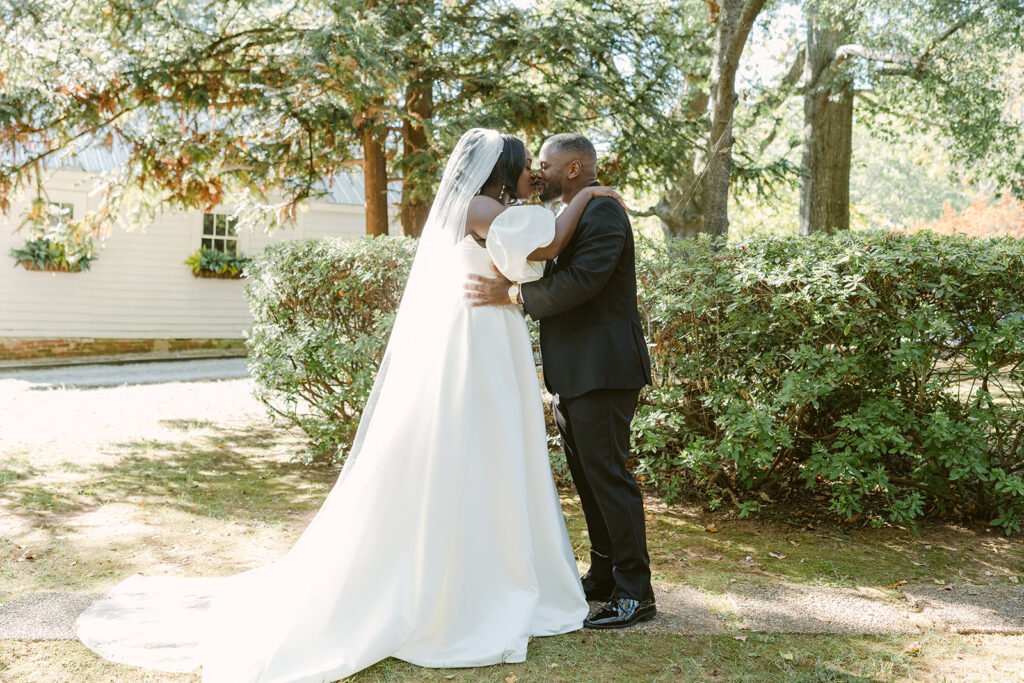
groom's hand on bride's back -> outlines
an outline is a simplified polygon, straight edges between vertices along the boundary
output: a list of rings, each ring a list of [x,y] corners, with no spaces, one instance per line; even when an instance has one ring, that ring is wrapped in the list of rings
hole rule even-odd
[[[471,306],[484,306],[488,305],[499,306],[510,305],[508,290],[512,282],[503,276],[492,263],[492,269],[496,275],[493,279],[474,274],[468,274],[468,280],[464,286],[464,297],[468,299]]]

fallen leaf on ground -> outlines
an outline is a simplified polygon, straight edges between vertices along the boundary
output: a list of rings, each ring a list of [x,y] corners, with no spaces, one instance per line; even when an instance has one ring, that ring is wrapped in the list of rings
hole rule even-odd
[[[1017,576],[1011,576],[1009,577],[1008,577],[1010,582],[1016,584],[1020,581],[1019,580]]]
[[[792,540],[787,541],[792,545],[792,546],[797,547],[801,544],[800,543]]]
[[[921,650],[920,649],[918,645],[914,644],[904,650],[904,653],[910,654],[917,653]]]
[[[513,673],[508,676],[504,679],[507,683],[516,683],[517,679],[517,676]]]
[[[782,658],[783,659],[787,661],[791,661],[795,659],[795,656],[791,653],[780,653]]]
[[[781,553],[769,552],[768,555],[776,559],[785,559],[787,555]]]
[[[895,583],[888,586],[889,589],[891,589],[907,583],[907,581],[905,580],[900,580]]]
[[[926,566],[922,563],[920,563],[915,561],[911,561],[911,565],[912,564],[915,566]]]
[[[718,533],[718,531],[716,527],[712,526],[708,525],[710,526],[705,527],[705,531],[709,532],[710,533]]]
[[[946,582],[944,580],[938,579],[933,579],[934,583],[938,585],[945,585]]]
[[[741,636],[734,636],[734,639],[739,641],[744,642],[747,640],[748,636],[744,635],[739,635]]]

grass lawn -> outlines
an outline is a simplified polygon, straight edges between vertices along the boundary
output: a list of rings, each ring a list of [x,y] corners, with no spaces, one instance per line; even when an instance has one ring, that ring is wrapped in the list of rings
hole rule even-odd
[[[748,634],[742,642],[732,635],[690,636],[628,632],[596,633],[588,631],[532,640],[526,662],[469,669],[422,669],[390,658],[346,680],[353,681],[581,681],[1001,681],[1024,681],[1024,637],[1008,635],[959,635],[932,633],[921,636],[859,636]],[[105,662],[79,643],[66,641],[34,642],[0,641],[0,681],[199,681],[198,674],[163,674]]]
[[[284,553],[313,516],[337,475],[338,467],[305,467],[292,460],[301,436],[270,424],[248,394],[247,380],[192,384],[236,398],[216,421],[190,401],[158,403],[153,397],[168,389],[141,387],[95,390],[53,390],[40,405],[85,405],[98,400],[123,400],[125,405],[157,405],[152,415],[134,416],[129,430],[114,417],[105,425],[68,418],[73,426],[0,453],[0,600],[35,591],[102,592],[134,572],[213,576],[229,574],[260,565]],[[659,632],[580,632],[532,641],[526,663],[462,670],[427,670],[387,659],[351,680],[507,681],[760,680],[826,681],[841,680],[1024,680],[1024,637],[1017,635],[965,635],[936,631],[915,635],[805,635],[745,632],[722,596],[733,583],[787,583],[796,585],[885,588],[900,581],[982,585],[1024,582],[1024,542],[981,528],[923,524],[918,535],[902,528],[856,529],[797,515],[784,521],[737,520],[729,513],[708,513],[689,506],[668,507],[649,499],[648,533],[655,583],[663,587],[684,586],[702,591],[726,628],[724,634],[691,636]],[[0,681],[198,680],[198,676],[160,674],[107,663],[76,642],[0,641]],[[585,524],[576,497],[566,491],[562,503],[578,559],[586,558]]]

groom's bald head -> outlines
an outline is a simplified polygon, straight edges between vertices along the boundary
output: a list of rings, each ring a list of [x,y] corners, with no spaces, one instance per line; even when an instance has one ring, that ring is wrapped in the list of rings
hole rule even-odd
[[[575,133],[562,133],[550,137],[544,142],[545,147],[550,145],[553,151],[565,153],[580,161],[586,171],[588,168],[596,173],[596,163],[597,157],[595,147],[585,136]]]
[[[581,188],[596,181],[596,151],[592,143],[585,136],[574,133],[564,133],[549,137],[544,143],[538,156],[538,187],[542,201],[548,201],[558,198],[565,200],[573,195]]]

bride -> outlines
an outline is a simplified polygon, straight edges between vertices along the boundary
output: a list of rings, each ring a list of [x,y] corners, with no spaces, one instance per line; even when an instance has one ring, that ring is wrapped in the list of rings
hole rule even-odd
[[[80,641],[109,660],[168,671],[190,671],[200,665],[204,681],[329,681],[348,676],[389,656],[427,667],[465,667],[524,661],[529,638],[579,630],[588,611],[550,470],[540,390],[525,322],[518,306],[472,308],[462,296],[465,274],[491,275],[491,262],[512,282],[539,279],[543,260],[555,257],[568,242],[588,201],[595,196],[618,196],[605,188],[589,188],[575,197],[557,219],[544,207],[508,205],[532,193],[531,160],[521,140],[486,129],[472,129],[462,136],[449,159],[424,231],[382,363],[345,465],[324,504],[290,551],[273,563],[238,575],[216,578],[130,577],[88,608],[76,623]]]

